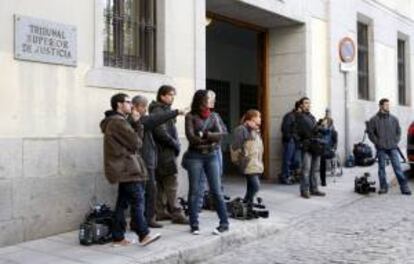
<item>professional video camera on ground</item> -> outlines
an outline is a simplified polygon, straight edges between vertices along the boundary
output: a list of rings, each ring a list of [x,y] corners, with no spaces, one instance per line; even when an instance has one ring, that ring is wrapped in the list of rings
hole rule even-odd
[[[363,194],[368,194],[371,192],[375,192],[376,190],[375,185],[375,181],[369,181],[368,178],[370,177],[370,173],[366,172],[363,176],[359,177],[355,177],[354,185],[354,189],[356,193]]]

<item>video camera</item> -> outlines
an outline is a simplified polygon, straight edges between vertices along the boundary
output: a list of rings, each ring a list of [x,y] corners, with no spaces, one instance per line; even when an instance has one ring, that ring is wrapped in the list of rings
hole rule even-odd
[[[355,177],[354,185],[354,189],[356,193],[363,194],[368,194],[371,192],[375,192],[376,190],[375,185],[375,181],[369,181],[368,178],[370,177],[370,173],[366,172],[363,176],[359,177]]]
[[[91,209],[85,217],[85,221],[80,225],[79,234],[79,240],[80,244],[85,245],[100,244],[104,244],[112,241],[113,214],[114,213],[109,206],[104,203],[100,204],[91,205]]]
[[[262,198],[258,197],[257,199],[257,203],[248,203],[244,202],[242,198],[238,197],[233,200],[229,202],[227,202],[227,209],[229,213],[230,217],[237,219],[246,220],[254,219],[259,218],[268,218],[269,216],[269,210],[266,209],[266,206],[261,202],[263,202]]]

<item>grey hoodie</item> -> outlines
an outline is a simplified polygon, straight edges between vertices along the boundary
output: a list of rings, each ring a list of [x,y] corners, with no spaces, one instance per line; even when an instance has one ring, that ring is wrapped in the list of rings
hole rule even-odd
[[[377,149],[384,149],[388,150],[398,148],[398,144],[401,138],[401,130],[398,119],[394,116],[388,113],[379,112],[370,119],[367,125],[367,129],[369,138]]]

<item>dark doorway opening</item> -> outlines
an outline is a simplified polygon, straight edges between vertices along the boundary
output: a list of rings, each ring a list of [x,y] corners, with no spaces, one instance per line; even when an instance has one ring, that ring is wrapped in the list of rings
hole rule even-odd
[[[212,14],[208,14],[213,20],[206,29],[206,88],[212,90],[216,93],[216,111],[220,114],[230,133],[240,123],[240,119],[245,112],[250,109],[257,109],[261,111],[263,115],[263,126],[265,149],[267,149],[266,131],[267,121],[266,96],[266,44],[267,32],[262,29],[258,30],[255,26],[250,27],[244,23],[227,18]],[[238,174],[230,159],[229,148],[231,141],[231,134],[223,140],[222,146],[224,161],[224,174],[229,175]],[[267,153],[265,150],[265,166],[266,168]]]

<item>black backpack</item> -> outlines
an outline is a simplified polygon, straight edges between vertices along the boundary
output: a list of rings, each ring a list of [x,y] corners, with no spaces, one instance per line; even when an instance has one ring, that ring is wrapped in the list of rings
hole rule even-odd
[[[365,142],[367,132],[365,130],[364,135],[362,141],[356,144],[355,143],[353,149],[354,159],[355,165],[360,166],[370,166],[374,164],[375,162],[375,157],[374,157],[372,148],[367,144],[363,142]]]

